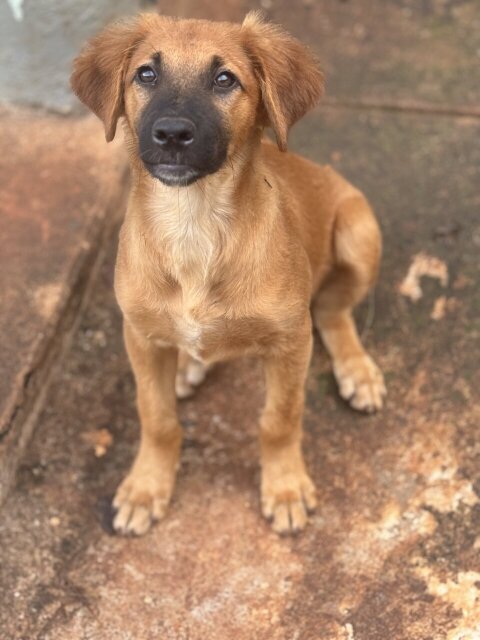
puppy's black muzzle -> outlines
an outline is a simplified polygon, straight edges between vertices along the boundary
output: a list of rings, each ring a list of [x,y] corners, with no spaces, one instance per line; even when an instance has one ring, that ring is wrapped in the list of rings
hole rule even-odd
[[[194,143],[196,130],[195,124],[190,120],[186,118],[166,117],[161,117],[156,120],[153,126],[152,133],[152,137],[154,142],[165,150],[171,150],[175,152],[183,151],[187,147]]]
[[[181,93],[168,88],[165,83],[158,87],[143,112],[139,122],[139,137],[140,157],[150,174],[168,186],[185,186],[219,170],[226,160],[229,134],[226,128],[221,114],[213,103],[213,93],[197,88],[197,92]]]

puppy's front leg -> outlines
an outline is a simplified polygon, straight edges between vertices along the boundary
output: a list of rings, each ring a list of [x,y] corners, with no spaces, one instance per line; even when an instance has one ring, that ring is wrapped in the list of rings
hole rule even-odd
[[[303,529],[307,522],[307,512],[316,506],[315,488],[306,471],[301,448],[304,399],[304,384],[310,360],[312,339],[311,324],[309,319],[302,330],[286,338],[278,348],[264,359],[266,378],[266,404],[261,419],[262,509],[264,516],[273,520],[273,529],[278,533],[290,533]]]
[[[141,438],[139,450],[130,472],[118,488],[114,501],[114,506],[118,511],[114,521],[114,527],[119,533],[141,535],[147,531],[153,522],[163,516],[172,494],[179,457],[182,435],[176,412],[175,381],[177,362],[177,350],[170,348],[158,348],[137,334],[126,321],[124,328],[125,343],[137,384],[137,402],[141,425]]]

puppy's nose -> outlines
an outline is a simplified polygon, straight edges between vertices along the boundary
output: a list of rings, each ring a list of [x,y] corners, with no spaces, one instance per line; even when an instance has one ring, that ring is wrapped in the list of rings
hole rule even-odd
[[[195,124],[190,120],[185,118],[163,117],[156,120],[154,124],[152,133],[154,142],[164,147],[170,147],[183,148],[193,143],[195,135]]]

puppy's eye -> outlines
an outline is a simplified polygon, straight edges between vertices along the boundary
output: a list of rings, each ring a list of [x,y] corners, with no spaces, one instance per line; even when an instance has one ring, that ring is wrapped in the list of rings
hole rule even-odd
[[[137,77],[141,83],[146,84],[155,82],[157,75],[155,71],[152,67],[148,66],[141,66],[137,71]]]
[[[235,76],[231,72],[227,71],[222,71],[215,77],[214,81],[214,85],[219,88],[224,89],[228,89],[232,88],[237,84],[237,80]]]

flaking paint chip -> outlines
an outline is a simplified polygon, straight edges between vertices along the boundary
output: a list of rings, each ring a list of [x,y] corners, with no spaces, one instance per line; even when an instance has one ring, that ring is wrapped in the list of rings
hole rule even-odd
[[[103,457],[113,442],[113,436],[107,429],[103,428],[96,430],[90,431],[82,434],[82,438],[86,443],[91,445],[94,449],[95,457]]]
[[[447,304],[447,300],[446,296],[440,296],[435,300],[433,308],[430,317],[433,320],[441,320],[445,316],[445,312]]]
[[[399,292],[404,296],[415,302],[419,300],[423,295],[421,284],[421,277],[429,277],[438,280],[442,287],[446,287],[448,283],[448,268],[445,262],[433,256],[422,252],[414,256],[406,276],[399,286]]]

